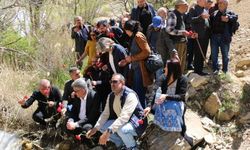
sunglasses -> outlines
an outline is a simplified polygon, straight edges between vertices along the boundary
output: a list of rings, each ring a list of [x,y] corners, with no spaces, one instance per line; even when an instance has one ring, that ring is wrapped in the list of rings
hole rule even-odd
[[[110,80],[110,84],[116,84],[120,81],[117,80]]]

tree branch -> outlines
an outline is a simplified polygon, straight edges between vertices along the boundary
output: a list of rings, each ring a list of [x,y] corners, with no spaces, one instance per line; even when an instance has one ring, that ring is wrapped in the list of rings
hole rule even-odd
[[[16,40],[11,42],[4,45],[3,44],[4,47],[15,43],[22,39],[21,37]]]

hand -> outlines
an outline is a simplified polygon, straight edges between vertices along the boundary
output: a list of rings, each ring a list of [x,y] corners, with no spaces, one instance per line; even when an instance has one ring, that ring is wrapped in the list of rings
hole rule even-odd
[[[163,103],[165,100],[167,96],[167,94],[161,94],[161,96],[154,102],[159,105]]]
[[[71,94],[71,98],[75,98],[75,93],[74,90]]]
[[[132,61],[131,56],[127,56],[125,59],[127,63],[130,63]]]
[[[92,86],[96,86],[97,84],[97,82],[95,81],[91,81]]]
[[[194,38],[198,38],[198,33],[194,32],[193,33],[191,36],[191,38],[196,39]]]
[[[207,13],[202,13],[201,16],[203,19],[207,19],[211,16]]]
[[[55,104],[55,102],[51,101],[49,101],[48,104],[49,107],[53,107]]]
[[[109,134],[106,130],[100,137],[99,140],[99,144],[104,145],[106,145],[106,143],[110,135],[110,132]]]
[[[77,61],[76,59],[76,64],[79,65],[82,63],[82,60],[78,59]]]
[[[188,31],[187,31],[185,31],[181,34],[184,34],[182,35],[186,37],[191,35],[190,34]]]
[[[73,121],[68,121],[66,125],[67,129],[70,130],[75,130],[76,126],[76,122],[75,124]]]
[[[97,128],[93,128],[87,132],[86,135],[87,138],[90,139],[92,135],[93,136],[97,131]]]
[[[18,102],[20,105],[24,105],[26,101],[28,98],[29,97],[25,97],[22,99],[18,100]]]
[[[229,21],[229,17],[227,16],[221,16],[221,20],[224,22],[228,22]]]
[[[61,110],[61,116],[65,116],[65,114],[67,110],[68,109],[64,108]]]
[[[149,112],[150,114],[151,108],[150,107],[146,107],[144,110],[144,115],[145,117],[148,116]]]
[[[124,59],[122,60],[117,64],[121,67],[123,67],[127,65],[127,61]]]
[[[102,68],[103,72],[104,71],[108,70],[108,66],[107,65],[103,65]]]

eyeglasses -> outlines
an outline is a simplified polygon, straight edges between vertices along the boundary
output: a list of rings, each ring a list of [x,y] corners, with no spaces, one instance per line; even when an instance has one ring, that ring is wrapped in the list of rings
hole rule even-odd
[[[110,84],[116,84],[120,81],[117,80],[110,80]]]

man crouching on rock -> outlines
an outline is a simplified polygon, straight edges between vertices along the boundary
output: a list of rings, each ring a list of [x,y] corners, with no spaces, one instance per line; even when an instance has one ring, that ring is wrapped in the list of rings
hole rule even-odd
[[[62,97],[60,92],[59,89],[53,86],[51,86],[50,81],[49,81],[46,79],[42,79],[39,84],[38,90],[33,92],[33,94],[29,97],[26,96],[22,99],[17,102],[23,107],[21,108],[27,108],[31,106],[37,99],[38,103],[38,107],[37,110],[33,113],[33,117],[32,117],[35,122],[37,122],[42,125],[46,125],[49,123],[45,120],[52,117],[56,115],[57,114],[56,109],[58,105],[61,101]],[[54,120],[55,122],[53,123],[56,123],[56,120]]]
[[[124,144],[127,149],[136,149],[137,145],[134,136],[140,136],[144,131],[147,125],[147,120],[143,115],[143,109],[139,101],[137,94],[132,90],[125,86],[125,78],[120,74],[114,74],[110,82],[111,84],[112,92],[108,95],[107,102],[105,108],[96,124],[94,128],[89,131],[86,136],[89,138],[93,135],[99,130],[103,133],[102,134],[99,139],[99,144],[106,145],[109,139],[114,143],[115,143],[118,149]]]
[[[83,78],[80,78],[75,80],[72,84],[72,86],[76,96],[72,101],[72,107],[68,107],[67,114],[68,120],[66,125],[68,134],[80,135],[82,137],[80,139],[83,137],[81,135],[85,135],[84,132],[86,133],[89,130],[94,126],[100,115],[100,98],[98,94],[93,90],[88,88],[87,84]]]

